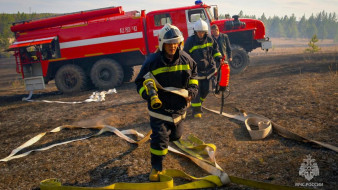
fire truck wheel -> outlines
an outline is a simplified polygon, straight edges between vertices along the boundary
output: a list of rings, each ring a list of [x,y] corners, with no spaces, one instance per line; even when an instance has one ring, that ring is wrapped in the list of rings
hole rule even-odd
[[[108,89],[116,87],[121,85],[123,81],[124,77],[124,74],[123,69],[120,65],[120,64],[115,61],[111,59],[101,59],[94,64],[90,72],[90,76],[91,80],[96,87],[100,89]]]
[[[78,92],[85,89],[87,82],[86,76],[82,68],[76,65],[63,65],[57,72],[55,76],[55,83],[59,91],[63,92],[64,93],[69,93]]]
[[[135,73],[134,68],[135,67],[123,67],[124,73],[124,78],[123,82],[131,82],[133,78]]]
[[[245,70],[249,64],[249,57],[247,53],[242,47],[238,46],[234,45],[236,46],[232,46],[232,62],[230,62],[231,72],[231,74],[236,74],[241,72]]]

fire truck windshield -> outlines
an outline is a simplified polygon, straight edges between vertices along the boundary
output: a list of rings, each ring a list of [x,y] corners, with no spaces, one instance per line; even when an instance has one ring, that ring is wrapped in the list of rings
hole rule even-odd
[[[218,20],[218,9],[217,5],[211,5],[207,7],[206,10],[207,14],[208,14],[211,21]]]
[[[214,19],[214,17],[211,10],[210,11],[210,7],[206,8],[207,13],[211,21],[215,20]]]

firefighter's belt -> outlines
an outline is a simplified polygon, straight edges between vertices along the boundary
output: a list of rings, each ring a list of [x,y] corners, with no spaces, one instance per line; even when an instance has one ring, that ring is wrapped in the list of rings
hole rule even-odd
[[[148,79],[150,78],[154,80],[157,88],[169,92],[179,95],[185,98],[186,100],[189,96],[188,91],[185,89],[173,87],[162,87],[161,85],[156,79],[149,71],[145,76],[144,74],[144,79]]]
[[[196,77],[196,79],[201,80],[207,79],[208,80],[209,79],[217,73],[217,70],[214,71],[214,72],[207,76],[200,76]]]
[[[186,118],[186,111],[183,115],[179,115],[179,116],[175,118],[161,114],[154,112],[149,110],[149,115],[155,118],[156,118],[166,121],[171,122],[175,124]]]

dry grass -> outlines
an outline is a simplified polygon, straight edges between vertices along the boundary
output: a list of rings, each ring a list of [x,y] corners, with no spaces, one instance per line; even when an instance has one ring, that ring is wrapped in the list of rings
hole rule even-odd
[[[16,89],[21,88],[25,87],[24,86],[24,81],[21,79],[16,79],[10,82],[12,88]]]
[[[263,55],[270,56],[277,55],[296,54],[300,54],[304,53],[306,48],[308,48],[308,44],[310,40],[311,39],[297,39],[275,38],[271,38],[270,41],[272,41],[272,49],[271,49],[267,52],[265,52],[258,48],[252,51],[249,55],[252,56],[259,56]],[[319,40],[316,44],[322,49],[317,53],[329,53],[338,52],[338,43],[336,43],[332,40],[327,39],[325,40]]]

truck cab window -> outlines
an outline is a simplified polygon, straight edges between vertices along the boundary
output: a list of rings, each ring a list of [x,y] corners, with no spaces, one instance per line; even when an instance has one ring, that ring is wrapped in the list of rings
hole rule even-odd
[[[191,10],[188,12],[188,16],[189,22],[194,22],[200,19],[200,18],[205,21],[207,20],[207,18],[205,14],[204,9],[198,9],[196,10]]]
[[[155,26],[163,26],[167,23],[172,24],[172,20],[171,19],[170,14],[158,14],[160,15],[156,15],[154,16]]]

